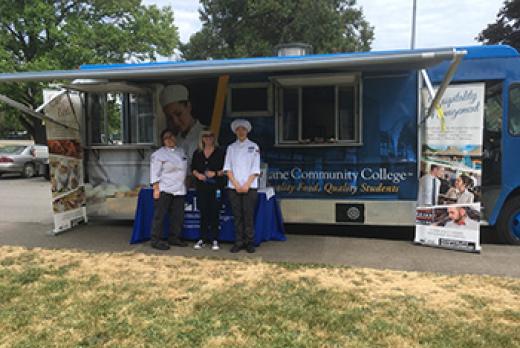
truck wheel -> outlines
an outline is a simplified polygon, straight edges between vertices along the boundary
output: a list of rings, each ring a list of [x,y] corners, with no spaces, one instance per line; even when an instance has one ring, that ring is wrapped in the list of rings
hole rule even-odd
[[[499,220],[497,224],[498,232],[500,238],[502,242],[509,244],[516,245],[520,245],[520,196],[516,196],[506,202],[504,206],[500,215]]]
[[[34,176],[36,171],[35,172],[35,168],[34,164],[30,163],[28,163],[24,165],[23,172],[22,174],[24,178],[30,178]]]

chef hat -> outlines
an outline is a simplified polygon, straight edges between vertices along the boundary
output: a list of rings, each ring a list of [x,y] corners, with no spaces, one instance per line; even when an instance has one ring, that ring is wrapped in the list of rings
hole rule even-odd
[[[160,98],[160,103],[162,107],[174,102],[184,101],[188,100],[188,95],[189,97],[188,91],[186,87],[182,85],[169,85],[164,88],[161,93]]]
[[[247,131],[249,133],[251,131],[252,127],[249,121],[248,121],[244,119],[235,119],[231,124],[231,129],[235,134],[238,127],[244,127]]]

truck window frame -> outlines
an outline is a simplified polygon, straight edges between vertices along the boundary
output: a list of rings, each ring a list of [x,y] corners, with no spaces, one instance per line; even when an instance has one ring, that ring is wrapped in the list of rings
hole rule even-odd
[[[267,82],[246,82],[242,83],[233,83],[229,84],[226,105],[228,117],[269,117],[273,115],[273,87],[271,83]],[[241,91],[254,90],[256,89],[261,89],[265,90],[266,96],[266,103],[262,109],[238,110],[234,109],[233,101],[234,91]]]
[[[146,141],[140,141],[141,130],[139,126],[139,119],[144,115],[138,115],[132,108],[131,98],[139,98],[137,94],[125,92],[87,92],[85,95],[85,111],[87,120],[87,143],[89,147],[121,147],[130,145],[144,145],[146,146],[153,145],[155,140],[155,125],[156,121],[154,107],[153,93],[147,93],[146,95],[149,99],[151,110],[144,114],[152,117],[149,125],[151,132],[151,138]],[[120,97],[120,138],[115,143],[111,143],[108,138],[108,116],[107,107],[109,95]],[[97,128],[100,132],[99,137],[101,141],[94,141],[95,134],[93,132],[94,128],[92,122],[97,120],[92,117],[90,107],[92,96],[99,96],[101,112],[98,122]],[[101,137],[104,133],[104,139]]]
[[[360,73],[341,74],[315,74],[283,76],[275,76],[271,77],[275,84],[275,146],[284,147],[327,147],[350,146],[363,146],[362,131],[362,79]],[[303,128],[303,89],[308,87],[312,88],[321,87],[334,89],[333,95],[334,99],[334,122],[334,141],[329,141],[326,139],[320,142],[312,141],[303,138],[304,131]],[[298,95],[298,108],[297,117],[298,129],[297,140],[289,140],[283,138],[284,132],[284,91],[296,88]],[[340,104],[339,93],[341,89],[346,87],[353,89],[352,109],[353,121],[352,138],[340,140]]]
[[[512,114],[511,110],[512,102],[512,93],[513,89],[518,89],[520,92],[520,82],[516,82],[511,84],[510,85],[508,91],[508,105],[507,124],[508,132],[510,136],[516,137],[520,137],[520,109],[519,107],[519,111],[516,115],[516,118],[514,119],[518,118],[518,128],[513,131],[512,122]],[[520,103],[520,94],[519,96],[519,105]]]

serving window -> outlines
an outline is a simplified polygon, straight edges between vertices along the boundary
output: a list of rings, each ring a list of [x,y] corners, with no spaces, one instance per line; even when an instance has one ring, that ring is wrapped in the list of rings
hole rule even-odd
[[[89,145],[112,145],[135,144],[149,144],[153,143],[154,118],[152,98],[152,94],[112,93],[87,93],[86,98]]]
[[[258,116],[272,116],[272,87],[270,83],[260,82],[261,83],[254,82],[252,83],[234,83],[229,86],[227,101],[227,115],[231,117]]]
[[[290,77],[281,77],[273,78],[276,84],[277,145],[307,145],[311,146],[324,145],[361,145],[360,114],[360,78],[357,74],[336,75],[318,75]]]

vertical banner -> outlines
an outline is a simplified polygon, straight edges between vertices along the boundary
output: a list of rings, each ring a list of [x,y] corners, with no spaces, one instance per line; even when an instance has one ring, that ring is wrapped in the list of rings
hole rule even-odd
[[[60,122],[63,126],[52,122],[46,122],[46,127],[49,152],[49,163],[52,199],[52,206],[54,217],[54,228],[53,233],[57,234],[71,228],[79,223],[87,221],[83,163],[83,151],[81,145],[80,129],[81,119],[81,102],[79,96],[75,94],[67,95],[54,90],[44,90],[44,103],[48,103],[43,110],[47,116]]]
[[[474,252],[480,252],[480,222],[481,188],[482,179],[481,164],[483,131],[485,85],[481,83],[473,83],[448,87],[441,101],[444,121],[436,115],[427,118],[422,128],[422,145],[421,171],[417,200],[415,242],[421,244]],[[430,105],[431,98],[425,88],[423,94],[424,105]],[[446,127],[442,129],[442,121]]]

